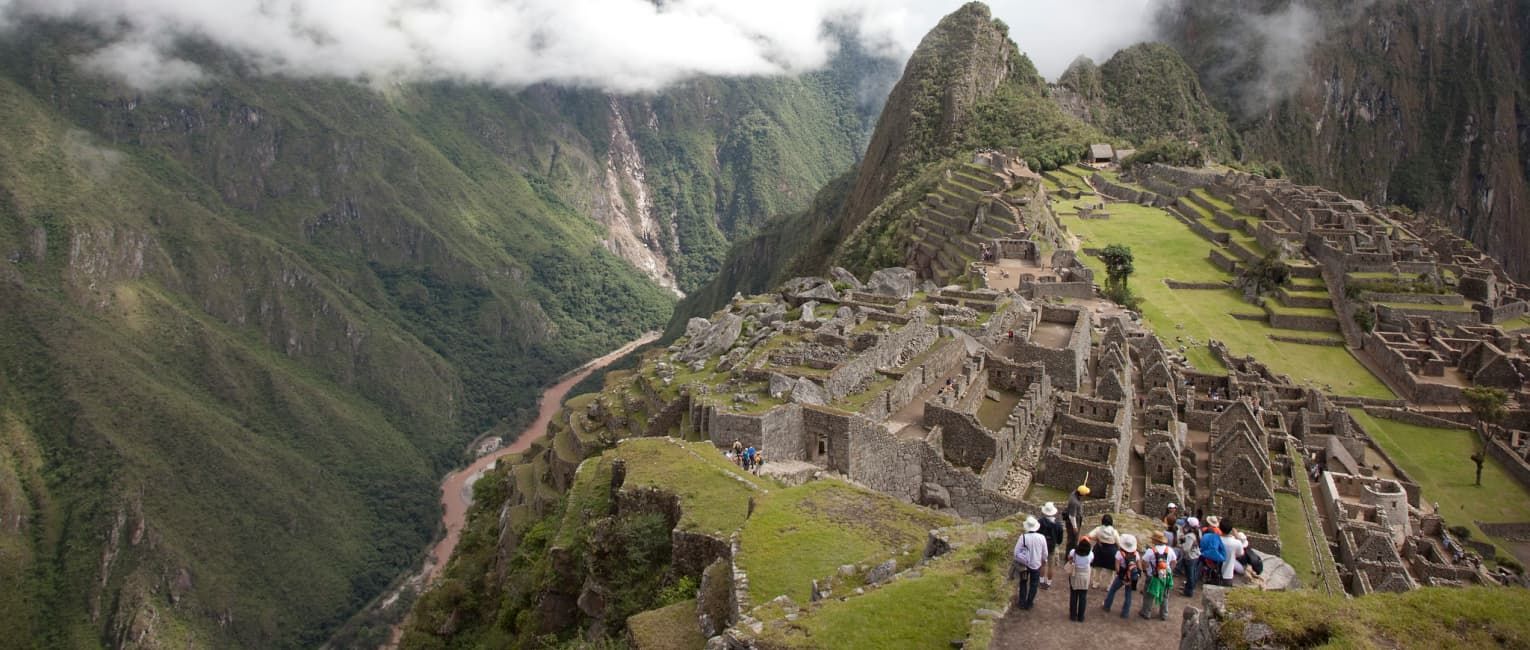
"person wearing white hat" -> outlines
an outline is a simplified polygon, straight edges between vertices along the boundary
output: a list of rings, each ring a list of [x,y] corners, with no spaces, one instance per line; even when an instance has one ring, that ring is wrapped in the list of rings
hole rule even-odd
[[[1038,531],[1042,525],[1034,516],[1028,516],[1023,524],[1023,532],[1016,544],[1013,553],[1012,573],[1018,580],[1017,586],[1016,605],[1019,609],[1028,610],[1032,608],[1040,580],[1040,570],[1047,558],[1047,541]]]
[[[1119,533],[1113,525],[1113,517],[1109,514],[1104,514],[1101,519],[1101,524],[1092,529],[1087,535],[1094,546],[1094,554],[1093,565],[1097,570],[1093,572],[1090,588],[1101,588],[1108,585],[1115,571],[1119,539]]]
[[[1061,560],[1066,553],[1066,548],[1063,543],[1065,535],[1065,529],[1058,517],[1058,509],[1053,502],[1046,502],[1041,509],[1042,516],[1039,531],[1048,542],[1048,551],[1047,560],[1044,565],[1044,573],[1041,583],[1042,588],[1049,589],[1052,585],[1054,564]]]
[[[1140,557],[1138,553],[1136,536],[1129,534],[1122,534],[1119,538],[1119,546],[1116,552],[1116,563],[1115,576],[1108,589],[1104,602],[1104,610],[1109,612],[1116,593],[1124,587],[1125,593],[1121,611],[1121,619],[1127,619],[1131,609],[1132,600],[1140,575]]]

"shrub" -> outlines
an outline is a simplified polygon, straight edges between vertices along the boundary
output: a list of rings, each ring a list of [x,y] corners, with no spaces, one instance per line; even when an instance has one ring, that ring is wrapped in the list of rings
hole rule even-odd
[[[1471,537],[1471,530],[1465,526],[1459,525],[1454,526],[1449,526],[1447,529],[1453,536],[1462,541],[1469,540]]]
[[[1158,140],[1149,143],[1127,158],[1122,164],[1123,170],[1129,171],[1140,165],[1159,164],[1184,167],[1201,167],[1205,165],[1206,160],[1204,151],[1186,142],[1175,140]]]

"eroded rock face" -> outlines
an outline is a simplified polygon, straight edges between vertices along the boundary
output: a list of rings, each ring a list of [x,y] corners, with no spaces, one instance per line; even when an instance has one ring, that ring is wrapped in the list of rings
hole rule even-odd
[[[872,568],[866,575],[866,584],[871,585],[879,584],[890,580],[896,572],[896,560],[888,560]]]
[[[915,273],[910,269],[899,267],[894,267],[875,271],[867,282],[867,288],[873,293],[902,299],[906,299],[914,294],[917,285]]]
[[[735,314],[724,314],[715,322],[710,322],[706,327],[690,337],[690,341],[676,356],[676,360],[683,363],[703,362],[728,350],[738,339],[741,334],[744,318]],[[694,326],[697,319],[693,319],[688,326],[688,332]]]

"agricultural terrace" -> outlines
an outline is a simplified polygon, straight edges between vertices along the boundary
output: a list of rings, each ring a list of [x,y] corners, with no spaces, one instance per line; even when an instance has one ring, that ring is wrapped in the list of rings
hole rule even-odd
[[[1099,201],[1089,196],[1081,200],[1063,200],[1053,204],[1060,220],[1079,240],[1079,248],[1100,248],[1116,242],[1132,246],[1136,270],[1130,285],[1142,301],[1141,311],[1148,324],[1168,342],[1186,346],[1187,357],[1197,369],[1213,372],[1224,370],[1205,346],[1210,339],[1222,340],[1234,355],[1251,355],[1299,383],[1327,388],[1338,394],[1393,399],[1395,395],[1341,345],[1319,345],[1272,340],[1271,335],[1319,341],[1343,342],[1340,333],[1281,329],[1270,326],[1261,307],[1246,303],[1235,289],[1171,289],[1163,280],[1193,283],[1231,282],[1235,278],[1208,261],[1211,250],[1220,246],[1200,236],[1163,209],[1126,203],[1108,204],[1109,219],[1081,219],[1076,215],[1079,204]],[[1335,315],[1331,309],[1295,308],[1272,303],[1270,310],[1297,315]],[[1323,295],[1321,280],[1297,279],[1290,290]],[[1103,276],[1104,264],[1097,258],[1085,254],[1081,259]]]

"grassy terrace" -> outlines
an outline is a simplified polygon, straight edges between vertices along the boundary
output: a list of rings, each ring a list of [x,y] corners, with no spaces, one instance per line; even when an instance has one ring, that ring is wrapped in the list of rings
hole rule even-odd
[[[1521,316],[1521,317],[1500,323],[1500,327],[1507,332],[1512,332],[1526,329],[1530,329],[1530,316]]]
[[[569,497],[569,506],[558,539],[570,538],[585,523],[582,519],[586,510],[599,511],[599,506],[609,499],[610,463],[617,458],[626,459],[628,471],[624,487],[650,486],[662,488],[680,496],[683,510],[680,526],[686,530],[732,532],[744,524],[750,496],[758,492],[749,486],[761,488],[769,484],[729,463],[711,443],[681,443],[665,438],[643,438],[627,440],[602,456],[581,465]]]
[[[968,638],[968,647],[985,647],[992,631],[990,623],[973,625],[975,610],[985,608],[1001,610],[1013,587],[1006,579],[1009,552],[1019,525],[1013,519],[980,526],[967,526],[951,531],[962,547],[925,565],[917,577],[907,576],[856,595],[847,594],[853,586],[836,581],[835,592],[846,589],[847,599],[833,598],[809,606],[796,621],[784,626],[769,625],[763,640],[766,648],[925,648],[948,647],[953,640]],[[757,617],[767,621],[779,621],[780,613],[771,605],[754,610]],[[989,531],[1002,531],[1007,537],[988,540]]]
[[[883,561],[897,555],[901,565],[918,559],[929,529],[955,524],[956,519],[834,480],[820,480],[758,496],[756,509],[743,528],[738,563],[749,574],[751,596],[758,605],[785,593],[799,603],[809,602],[811,580],[832,576],[840,565]],[[909,556],[900,555],[904,549],[914,549]]]
[[[1472,308],[1470,304],[1466,303],[1455,305],[1448,305],[1424,303],[1392,302],[1383,302],[1378,304],[1392,308],[1407,309],[1413,309],[1433,311],[1471,312]]]
[[[1490,458],[1484,465],[1481,486],[1474,485],[1475,464],[1469,458],[1477,449],[1476,435],[1469,430],[1423,427],[1370,416],[1360,409],[1350,409],[1351,413],[1382,449],[1418,483],[1426,500],[1440,503],[1441,513],[1448,524],[1465,526],[1472,530],[1473,539],[1490,541],[1499,547],[1500,553],[1507,555],[1510,547],[1504,540],[1486,537],[1474,522],[1498,523],[1530,521],[1530,492],[1513,479],[1499,462]]]
[[[1075,202],[1061,202],[1056,206],[1066,226],[1083,240],[1083,247],[1103,247],[1112,243],[1127,243],[1134,249],[1136,269],[1131,286],[1143,298],[1142,313],[1150,325],[1171,345],[1177,345],[1176,337],[1193,337],[1203,344],[1213,338],[1225,342],[1234,355],[1252,354],[1277,372],[1288,374],[1298,382],[1315,381],[1331,386],[1336,393],[1390,399],[1396,396],[1343,347],[1305,345],[1272,341],[1271,334],[1312,338],[1333,338],[1335,334],[1271,328],[1266,322],[1234,319],[1230,314],[1263,315],[1260,309],[1243,301],[1234,290],[1171,290],[1161,281],[1166,278],[1187,282],[1227,282],[1233,278],[1210,263],[1208,257],[1213,245],[1163,210],[1130,204],[1111,204],[1111,219],[1077,220]],[[1223,370],[1203,345],[1187,349],[1187,355],[1196,368],[1213,372]],[[1081,258],[1103,278],[1103,263],[1090,255]],[[1333,316],[1332,310],[1320,310],[1323,315]]]
[[[1276,636],[1270,644],[1293,647],[1372,648],[1477,648],[1494,647],[1523,648],[1530,644],[1530,618],[1522,615],[1530,606],[1530,590],[1483,587],[1458,588],[1436,587],[1400,593],[1375,593],[1362,598],[1347,598],[1341,595],[1319,595],[1308,592],[1260,592],[1253,590],[1232,590],[1228,596],[1229,610],[1253,613],[1253,620],[1271,626]],[[1243,635],[1246,622],[1235,616],[1221,631],[1221,645],[1231,648],[1249,647]]]

